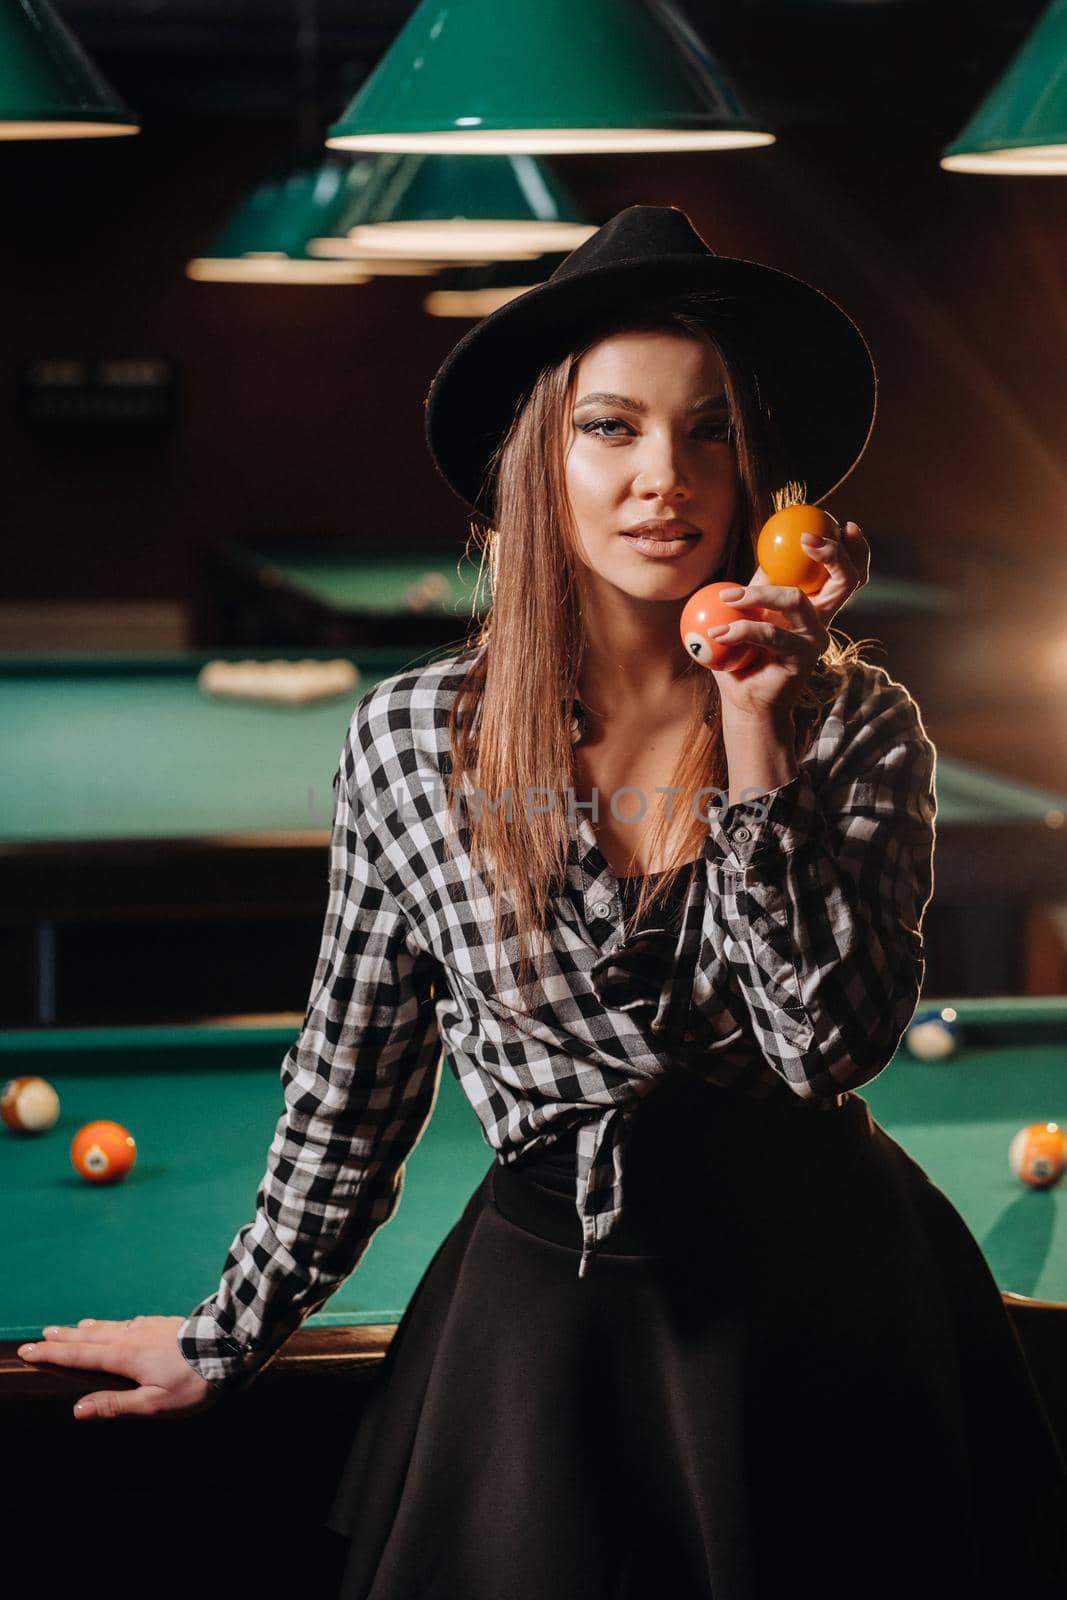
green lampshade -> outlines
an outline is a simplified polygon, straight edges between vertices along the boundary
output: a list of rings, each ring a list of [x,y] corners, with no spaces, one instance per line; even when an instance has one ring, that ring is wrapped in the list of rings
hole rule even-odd
[[[336,220],[356,249],[424,260],[485,262],[490,260],[534,258],[547,250],[572,250],[594,231],[553,171],[531,156],[380,155],[374,158],[369,176],[351,180],[352,202]]]
[[[349,219],[361,215],[366,188],[377,178],[381,164],[389,158],[368,155],[358,157],[350,163],[345,178],[343,195],[336,211],[323,223],[329,230],[310,238],[307,243],[307,254],[313,258],[343,260],[360,264],[375,275],[390,276],[430,276],[438,270],[439,263],[413,257],[395,259],[377,254],[370,258],[368,252],[348,237]]]
[[[328,133],[327,144],[338,148],[410,152],[534,153],[735,148],[773,143],[773,135],[744,107],[723,72],[671,0],[493,0],[423,0],[384,58]]]
[[[18,140],[78,138],[136,134],[140,127],[138,118],[125,106],[45,0],[0,0],[0,139]]]
[[[331,160],[315,170],[298,170],[283,178],[264,182],[242,202],[205,254],[187,263],[186,275],[200,281],[223,281],[289,283],[364,283],[370,280],[355,262],[327,261],[311,258],[306,248],[309,237],[329,227],[344,191],[345,167]]]
[[[946,169],[976,173],[1025,174],[1054,174],[1067,172],[1067,0],[1053,0],[1006,70],[955,141],[945,148],[940,165]]]

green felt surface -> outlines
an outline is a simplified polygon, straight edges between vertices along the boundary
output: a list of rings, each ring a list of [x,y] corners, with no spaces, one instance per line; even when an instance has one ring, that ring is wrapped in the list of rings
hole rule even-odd
[[[938,804],[938,825],[965,824],[1040,824],[1055,831],[1067,828],[1067,795],[1016,781],[938,752],[936,786]]]
[[[921,581],[885,575],[873,575],[842,609],[839,617],[847,618],[849,609],[909,614],[949,614],[962,610],[962,601],[959,595],[951,589]]]
[[[0,838],[7,840],[92,840],[250,835],[322,830],[330,826],[333,779],[354,706],[368,688],[410,663],[410,653],[378,650],[352,657],[362,676],[353,693],[308,705],[271,705],[214,698],[199,691],[196,674],[209,659],[248,659],[247,653],[227,652],[165,656],[0,658],[0,724],[3,728],[5,758],[0,767]],[[322,650],[288,653],[291,659],[337,656]]]
[[[121,1320],[137,1314],[183,1315],[215,1290],[232,1237],[252,1217],[270,1143],[283,1103],[278,1071],[295,1029],[144,1029],[61,1031],[36,1044],[28,1033],[0,1035],[0,1078],[30,1071],[47,1077],[60,1094],[62,1112],[57,1128],[37,1137],[19,1137],[0,1127],[0,1213],[8,1218],[0,1283],[0,1340],[36,1336],[47,1323],[72,1324],[82,1317]],[[306,1325],[316,1327],[397,1322],[440,1241],[456,1221],[493,1158],[473,1111],[445,1065],[430,1126],[409,1159],[399,1211],[376,1234],[359,1268]],[[139,1153],[130,1175],[114,1186],[90,1186],[70,1166],[70,1141],[81,1126],[97,1118],[118,1121],[134,1135]]]
[[[251,1217],[269,1143],[282,1108],[279,1069],[295,1027],[214,1027],[42,1030],[0,1035],[0,1080],[23,1072],[44,1075],[58,1087],[63,1107],[60,1125],[46,1135],[26,1139],[0,1130],[0,1212],[19,1223],[5,1231],[4,1270],[0,1276],[0,1339],[34,1337],[47,1322],[72,1323],[85,1316],[123,1319],[135,1314],[184,1314],[214,1290],[232,1237]],[[862,1091],[878,1123],[905,1148],[956,1206],[979,1242],[1002,1290],[1067,1305],[1067,1179],[1046,1192],[1028,1189],[1011,1174],[1006,1155],[1012,1134],[1031,1121],[1067,1121],[1067,1001],[951,1001],[966,1031],[963,1047],[951,1064],[917,1063],[902,1050],[880,1077]],[[309,1327],[397,1322],[430,1260],[494,1158],[474,1113],[445,1063],[433,1116],[409,1160],[399,1210],[377,1233],[359,1268],[308,1323]],[[106,1117],[127,1125],[138,1141],[138,1161],[130,1176],[116,1187],[91,1187],[78,1178],[69,1164],[69,1142],[81,1124]]]
[[[960,1052],[948,1063],[918,1063],[902,1047],[892,1065],[860,1091],[878,1122],[899,1142],[955,1204],[981,1246],[1002,1291],[1067,1303],[1067,1178],[1046,1191],[1031,1190],[1013,1175],[1007,1158],[1013,1134],[1032,1122],[1055,1121],[1067,1129],[1067,1002],[1003,1003],[999,1008],[979,1009],[961,1000],[955,1003],[965,1030]]]
[[[427,549],[400,554],[395,548],[353,550],[342,546],[304,543],[234,547],[230,556],[263,584],[287,588],[336,611],[391,615],[417,609],[470,621],[479,588],[480,556]],[[409,590],[430,573],[447,583],[446,594],[414,609],[410,603]],[[488,577],[483,582],[479,612],[487,608]]]

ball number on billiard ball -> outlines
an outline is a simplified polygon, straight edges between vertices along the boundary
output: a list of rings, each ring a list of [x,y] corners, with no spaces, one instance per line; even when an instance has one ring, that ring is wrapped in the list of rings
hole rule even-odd
[[[1032,1124],[1018,1131],[1012,1140],[1009,1149],[1009,1162],[1014,1173],[1021,1181],[1034,1188],[1047,1188],[1059,1180],[1067,1163],[1067,1134],[1054,1122]]]
[[[17,1133],[33,1134],[48,1131],[56,1125],[60,1111],[60,1102],[57,1092],[47,1080],[36,1076],[19,1076],[7,1082],[0,1094],[0,1116],[8,1128]]]
[[[763,620],[764,614],[760,608],[752,607],[742,611],[721,600],[720,594],[723,589],[744,587],[733,581],[718,581],[701,587],[687,601],[680,618],[680,634],[687,653],[702,666],[710,670],[739,672],[765,653],[756,645],[709,638],[709,630],[724,624],[747,620]]]
[[[136,1145],[133,1137],[122,1125],[106,1120],[87,1124],[75,1135],[71,1148],[71,1159],[75,1169],[83,1178],[92,1183],[102,1184],[120,1181],[130,1170],[136,1161]]]
[[[800,588],[803,593],[810,595],[818,591],[827,577],[827,569],[808,554],[801,542],[802,534],[809,533],[820,539],[839,539],[840,529],[835,518],[825,511],[806,505],[793,505],[777,512],[764,523],[758,538],[756,555],[760,568],[774,585]]]
[[[961,1039],[954,1012],[928,1009],[917,1013],[905,1033],[904,1040],[905,1047],[915,1059],[930,1062],[949,1061],[956,1053]]]

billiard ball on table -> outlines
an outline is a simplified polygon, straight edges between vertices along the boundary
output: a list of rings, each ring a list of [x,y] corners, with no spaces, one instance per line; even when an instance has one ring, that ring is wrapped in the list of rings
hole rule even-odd
[[[1034,1188],[1046,1188],[1058,1181],[1067,1162],[1067,1134],[1054,1122],[1032,1124],[1022,1129],[1013,1137],[1009,1149],[1009,1161],[1013,1171],[1021,1181]]]
[[[905,1048],[916,1059],[929,1062],[939,1062],[951,1059],[958,1049],[960,1037],[959,1028],[953,1013],[927,1009],[916,1014],[904,1037]]]
[[[0,1116],[9,1129],[17,1133],[43,1133],[56,1125],[60,1111],[59,1097],[53,1086],[45,1079],[35,1076],[21,1076],[10,1080],[0,1092]]]
[[[71,1159],[76,1171],[89,1182],[100,1184],[118,1182],[130,1171],[136,1161],[136,1145],[133,1136],[122,1126],[112,1121],[102,1120],[84,1125],[75,1136],[71,1148]]]
[[[423,610],[448,598],[451,591],[448,581],[443,575],[429,570],[416,582],[410,585],[404,593],[409,608],[418,611]]]

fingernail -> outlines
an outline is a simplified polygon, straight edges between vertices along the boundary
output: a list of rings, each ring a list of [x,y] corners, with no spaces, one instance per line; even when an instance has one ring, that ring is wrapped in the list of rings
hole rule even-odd
[[[47,1337],[56,1334],[58,1331],[58,1327],[54,1326],[50,1326],[42,1329],[43,1336]]]
[[[731,625],[727,624],[717,626],[707,630],[708,637],[715,638],[723,635],[727,633]]]
[[[801,536],[801,542],[811,548],[828,548],[830,542],[814,534],[804,532]]]
[[[89,1408],[85,1402],[78,1402],[74,1408],[74,1415],[79,1417],[88,1414]]]
[[[31,1343],[29,1344],[25,1344],[19,1347],[17,1353],[21,1357],[23,1357],[33,1353],[35,1346]]]

